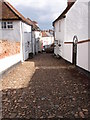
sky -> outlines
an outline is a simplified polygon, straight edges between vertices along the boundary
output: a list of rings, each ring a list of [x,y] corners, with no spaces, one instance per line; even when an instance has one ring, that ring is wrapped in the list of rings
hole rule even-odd
[[[25,16],[23,17],[30,18],[32,20],[37,21],[40,27],[40,29],[44,30],[45,28],[45,30],[48,29],[52,29],[52,22],[62,13],[65,8],[67,4],[67,0],[6,0],[9,2],[22,14]]]

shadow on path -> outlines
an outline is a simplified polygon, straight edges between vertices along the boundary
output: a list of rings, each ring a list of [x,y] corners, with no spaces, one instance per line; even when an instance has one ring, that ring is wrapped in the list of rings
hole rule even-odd
[[[90,100],[89,95],[90,97],[90,92],[88,87],[89,83],[89,79],[83,74],[76,70],[73,66],[62,59],[57,59],[52,56],[52,54],[40,54],[34,58],[33,59],[28,61],[29,62],[34,62],[35,64],[35,72],[32,77],[33,78],[29,79],[28,84],[26,87],[18,89],[9,89],[2,90],[2,112],[3,118],[28,118],[26,119],[35,118],[61,118],[89,118],[90,116],[89,109],[90,111]]]

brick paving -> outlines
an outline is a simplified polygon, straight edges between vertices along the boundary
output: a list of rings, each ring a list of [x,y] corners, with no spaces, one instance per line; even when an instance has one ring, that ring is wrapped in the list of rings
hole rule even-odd
[[[62,59],[58,59],[56,58],[51,54],[47,54],[43,53],[36,56],[32,59],[27,61],[22,64],[18,65],[16,68],[11,71],[1,80],[2,82],[2,114],[3,118],[26,118],[28,119],[33,118],[38,119],[47,118],[90,118],[90,99],[89,82],[89,78],[79,71],[72,65],[68,63]]]

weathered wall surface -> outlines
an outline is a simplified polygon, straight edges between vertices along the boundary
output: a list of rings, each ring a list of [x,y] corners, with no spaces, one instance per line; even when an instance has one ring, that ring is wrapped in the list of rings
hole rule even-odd
[[[20,53],[20,42],[12,41],[8,40],[10,41],[6,40],[0,40],[0,59],[8,56],[14,55]]]

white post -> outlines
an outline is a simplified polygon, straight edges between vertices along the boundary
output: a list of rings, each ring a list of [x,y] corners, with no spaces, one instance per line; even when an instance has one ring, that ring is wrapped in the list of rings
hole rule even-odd
[[[21,57],[21,61],[24,62],[23,55],[23,51],[24,53],[23,48],[23,29],[22,22],[20,22],[20,38],[21,36],[20,45],[20,51]]]

